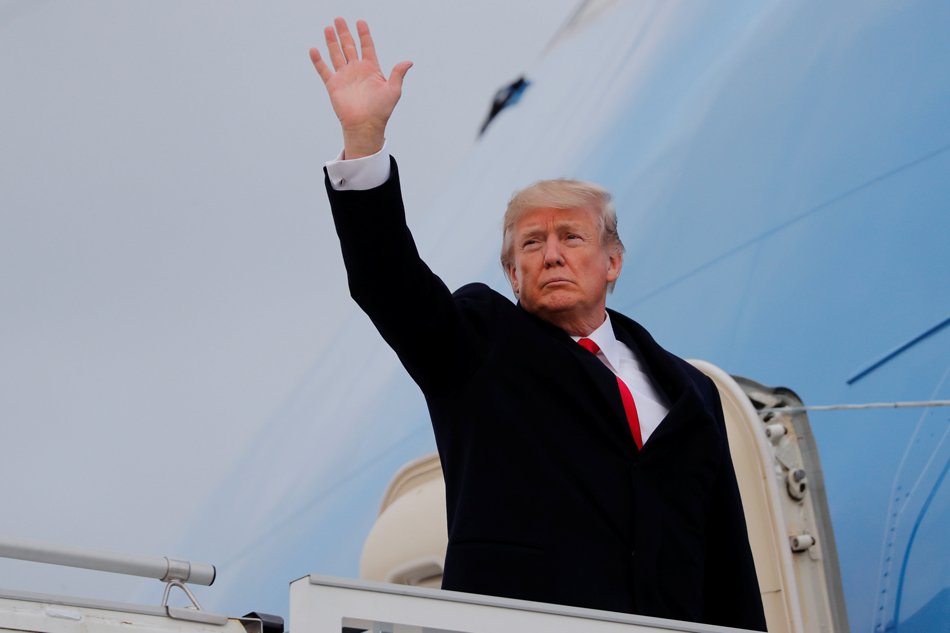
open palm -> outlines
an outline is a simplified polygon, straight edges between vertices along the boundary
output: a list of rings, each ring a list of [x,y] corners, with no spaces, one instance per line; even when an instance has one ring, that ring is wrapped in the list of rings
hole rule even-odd
[[[332,69],[327,65],[316,48],[310,49],[310,56],[314,66],[324,83],[333,108],[342,126],[344,137],[344,151],[347,158],[356,158],[376,152],[382,147],[386,125],[401,95],[403,79],[412,62],[401,62],[394,67],[388,79],[381,72],[376,55],[374,44],[367,23],[361,20],[356,23],[360,42],[360,53],[344,19],[336,18],[335,27],[327,27],[324,32]]]

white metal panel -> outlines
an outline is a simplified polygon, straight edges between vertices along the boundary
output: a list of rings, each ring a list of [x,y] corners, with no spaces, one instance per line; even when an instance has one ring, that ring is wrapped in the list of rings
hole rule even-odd
[[[510,599],[406,586],[328,578],[310,575],[291,583],[290,614],[290,629],[295,633],[337,633],[344,627],[360,628],[380,633],[518,633],[540,631],[547,633],[668,633],[737,633],[740,629],[700,624]]]
[[[35,633],[248,633],[239,620],[222,618],[222,622],[218,624],[180,620],[156,613],[145,613],[143,609],[133,607],[126,611],[117,605],[115,609],[86,606],[77,602],[70,604],[52,597],[44,599],[22,599],[3,596],[0,600],[0,631],[17,631]]]

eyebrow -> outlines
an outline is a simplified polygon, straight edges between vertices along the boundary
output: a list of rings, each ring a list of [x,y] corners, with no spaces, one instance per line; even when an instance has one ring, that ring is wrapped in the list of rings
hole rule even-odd
[[[582,232],[583,224],[584,223],[566,220],[558,221],[554,226],[555,230],[569,230],[577,232]],[[533,233],[542,232],[546,229],[544,224],[535,224],[524,228],[518,232],[518,235],[524,235]]]

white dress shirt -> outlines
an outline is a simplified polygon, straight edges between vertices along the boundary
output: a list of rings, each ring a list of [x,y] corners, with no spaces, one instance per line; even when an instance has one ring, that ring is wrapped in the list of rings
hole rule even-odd
[[[576,341],[582,338],[588,338],[600,347],[596,357],[625,383],[634,399],[641,432],[641,438],[644,444],[669,411],[665,398],[656,388],[642,364],[630,348],[616,338],[608,313],[603,324],[586,337],[571,336]]]
[[[613,373],[621,378],[631,392],[636,406],[641,432],[641,439],[645,443],[669,411],[664,397],[654,386],[643,365],[630,348],[616,338],[611,325],[609,315],[605,315],[605,322],[587,337],[594,341],[600,349],[597,356]],[[344,160],[342,150],[337,158],[325,163],[331,186],[336,190],[367,190],[384,184],[390,175],[390,156],[384,144],[383,148],[375,154],[357,159]],[[571,337],[576,341],[582,337]]]
[[[372,155],[355,159],[344,160],[342,151],[337,158],[325,163],[332,187],[337,191],[354,190],[365,190],[374,188],[383,184],[388,180],[390,173],[390,156],[384,144],[380,151]]]

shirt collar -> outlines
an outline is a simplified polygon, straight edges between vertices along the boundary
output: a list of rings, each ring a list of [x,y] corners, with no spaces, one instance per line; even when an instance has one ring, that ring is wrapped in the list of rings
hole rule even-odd
[[[589,335],[585,337],[581,337],[571,336],[575,342],[582,338],[587,338],[592,340],[599,348],[607,363],[615,373],[619,372],[620,362],[620,353],[618,349],[619,343],[614,333],[609,314],[605,313],[605,319],[603,323]]]

